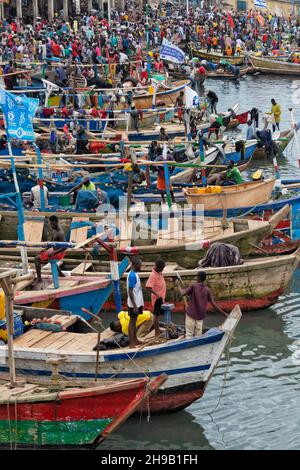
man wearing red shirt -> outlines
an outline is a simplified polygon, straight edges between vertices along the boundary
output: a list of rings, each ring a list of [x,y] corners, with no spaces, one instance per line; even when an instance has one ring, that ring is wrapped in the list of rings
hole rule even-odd
[[[52,51],[54,56],[56,57],[60,57],[60,51],[61,53],[60,47],[58,43],[53,42],[52,47]]]

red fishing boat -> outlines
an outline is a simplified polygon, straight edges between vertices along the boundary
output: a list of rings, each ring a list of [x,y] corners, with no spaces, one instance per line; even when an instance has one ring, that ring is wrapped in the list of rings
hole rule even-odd
[[[165,382],[167,376],[164,374],[149,382],[149,378],[125,381],[110,384],[90,386],[89,388],[66,388],[61,391],[53,389],[53,385],[47,386],[28,384],[13,387],[5,385],[0,386],[1,393],[0,406],[0,448],[12,449],[21,448],[65,448],[69,449],[74,447],[93,448],[97,446],[131,416],[142,403]]]

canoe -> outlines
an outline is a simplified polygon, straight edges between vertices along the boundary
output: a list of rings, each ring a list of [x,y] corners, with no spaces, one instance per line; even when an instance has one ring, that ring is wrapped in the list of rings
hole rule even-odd
[[[66,386],[62,388],[61,381],[55,390],[55,384],[46,386],[29,383],[11,388],[6,385],[0,385],[0,449],[69,449],[78,447],[89,449],[94,449],[132,415],[155,390],[166,380],[166,376],[160,376],[150,382],[145,378],[98,385],[95,383],[88,387],[83,388]]]
[[[159,112],[144,112],[142,119],[138,121],[139,128],[146,129],[158,123],[168,121],[174,117],[174,112]],[[105,119],[101,119],[87,118],[84,116],[76,118],[72,119],[89,132],[102,132],[108,129],[112,122]],[[57,129],[63,129],[65,125],[70,124],[70,119],[54,118],[52,121],[46,118],[40,118],[33,121],[41,126],[49,127],[53,123]],[[127,119],[125,113],[121,114],[116,113],[115,116],[116,121],[114,121],[115,125],[116,126],[111,129],[115,131],[127,129]],[[128,123],[128,130],[136,132],[135,129],[132,118],[130,116]]]
[[[166,122],[161,125],[157,125],[154,129],[142,130],[139,132],[133,131],[129,131],[127,134],[129,141],[140,142],[148,141],[159,140],[160,132],[160,128],[164,127],[167,134],[171,141],[177,137],[184,137],[186,134],[184,125],[177,122]],[[208,133],[210,127],[210,123],[206,121],[200,122],[197,126],[197,131],[202,130],[203,134]],[[240,124],[237,119],[231,119],[226,128],[229,129],[238,127]],[[231,116],[231,112],[227,112],[223,113],[217,113],[224,118]],[[238,103],[231,108],[235,113],[239,107]],[[111,136],[108,131],[105,135]]]
[[[195,168],[190,168],[183,169],[183,170],[171,176],[170,180],[172,184],[180,184],[186,183],[192,180],[193,176],[195,173]],[[213,147],[205,151],[205,164],[210,165],[217,164],[219,157],[219,150]],[[191,162],[197,164],[201,164],[201,159],[202,158],[198,157]],[[207,168],[205,173],[208,175],[210,170],[211,169]]]
[[[274,141],[277,145],[279,149],[279,155],[282,154],[294,137],[294,131],[295,130],[291,129],[290,130],[282,131],[281,130],[279,138],[275,139]],[[255,150],[253,156],[256,158],[263,158],[267,157],[266,151],[265,150],[265,146],[261,147],[258,145]],[[298,130],[297,128],[296,133]]]
[[[259,57],[252,54],[249,56],[249,60],[252,65],[262,73],[270,74],[289,75],[300,75],[300,64],[297,64],[286,61],[273,59],[275,58]]]
[[[159,91],[156,93],[155,102],[156,106],[162,105],[165,106],[174,105],[181,91],[184,91],[185,87],[190,85],[190,80],[183,80],[177,81],[172,83],[172,87],[163,91]],[[133,94],[133,101],[137,109],[148,109],[152,107],[153,103],[153,93],[146,93],[141,95]]]
[[[68,309],[74,314],[82,317],[86,320],[90,320],[92,316],[82,311],[82,307],[86,308],[96,315],[99,312],[107,299],[113,291],[113,282],[110,275],[103,275],[103,277],[93,280],[78,280],[74,277],[73,279],[66,278],[59,278],[59,286],[55,289],[51,278],[49,284],[41,290],[19,291],[16,292],[14,301],[15,305],[34,305],[52,306],[61,309]],[[122,275],[129,265],[129,261],[125,258],[119,266],[119,275]]]
[[[226,55],[220,54],[222,53],[211,52],[209,53],[204,50],[200,50],[193,47],[192,48],[192,52],[193,56],[199,57],[203,60],[205,60],[216,63],[220,63],[221,60],[224,60],[228,62],[233,65],[242,65],[244,62],[245,57],[243,53],[239,56],[230,57]]]
[[[235,304],[239,304],[242,311],[248,311],[262,309],[274,304],[283,293],[287,287],[300,261],[300,247],[293,253],[288,255],[276,256],[270,256],[265,258],[248,260],[243,264],[238,266],[230,266],[213,268],[211,267],[199,268],[192,270],[185,270],[172,266],[170,270],[167,265],[164,271],[167,287],[167,296],[166,301],[175,304],[177,312],[185,312],[184,303],[179,295],[175,282],[178,278],[178,273],[186,287],[196,282],[198,270],[205,271],[207,275],[206,284],[212,291],[215,299],[220,307],[226,311],[230,311]],[[144,271],[139,274],[143,284],[145,284],[151,272]],[[144,289],[146,304],[146,308],[151,307],[150,298]],[[126,290],[125,281],[123,281],[122,290]],[[211,305],[209,311],[213,311]]]
[[[150,340],[153,339],[153,330],[144,339],[144,343],[141,348],[132,349],[128,348],[124,349],[99,351],[99,370],[97,376],[103,383],[131,378],[155,377],[164,373],[168,374],[168,380],[161,387],[156,394],[149,398],[150,411],[158,413],[183,409],[202,396],[227,345],[241,317],[238,304],[219,328],[211,328],[200,336],[186,339],[181,334],[178,339],[165,340],[164,342],[151,344]],[[61,365],[59,371],[61,375],[82,381],[95,379],[95,370],[96,352],[92,349],[97,343],[97,333],[88,333],[89,340],[83,341],[86,334],[63,332],[65,342],[61,339],[62,334],[47,331],[47,345],[37,336],[41,332],[35,328],[28,331],[14,341],[16,374],[31,376],[49,376],[51,372],[49,359],[65,357],[65,361]],[[7,373],[7,346],[0,346],[0,372]],[[56,348],[55,343],[60,336],[60,349]]]
[[[188,203],[194,207],[202,205],[206,210],[227,209],[237,208],[243,206],[262,204],[267,202],[270,200],[275,181],[275,179],[274,178],[259,182],[248,182],[230,186],[222,186],[219,193],[196,194],[194,188],[184,188],[183,191],[186,197]]]
[[[251,72],[252,68],[247,66],[245,66],[239,68],[239,75],[232,74],[232,73],[221,72],[215,71],[216,72],[211,71],[207,71],[206,76],[206,78],[214,79],[227,80],[237,80],[249,73]]]
[[[258,256],[262,257],[266,256],[284,255],[294,253],[300,246],[300,240],[293,240],[289,239],[289,240],[282,242],[276,243],[269,245],[265,244],[263,240],[260,245],[256,247],[253,246],[253,248],[251,251],[250,256]]]
[[[264,221],[232,219],[227,223],[219,219],[207,217],[203,218],[203,212],[188,220],[185,224],[185,231],[182,230],[182,217],[188,214],[181,211],[180,216],[168,218],[169,209],[159,214],[159,205],[156,212],[153,212],[153,219],[148,220],[148,212],[143,217],[143,212],[138,211],[138,215],[133,222],[126,223],[126,217],[118,221],[113,213],[107,214],[105,218],[93,216],[89,220],[99,221],[103,224],[109,224],[114,223],[121,226],[120,233],[116,238],[118,256],[135,254],[142,256],[144,261],[153,261],[160,255],[167,261],[173,261],[175,256],[179,265],[188,268],[195,268],[198,262],[212,243],[217,241],[236,244],[243,255],[247,255],[251,249],[251,243],[257,244],[264,238],[271,234],[273,228],[273,222],[277,215],[273,215],[269,221]],[[7,241],[16,239],[16,225],[12,225],[16,218],[16,214],[10,213],[4,213],[0,226],[1,239],[4,240],[3,232]],[[73,218],[71,213],[61,214],[57,212],[61,227],[66,234]],[[68,250],[68,257],[84,260],[87,252],[91,253],[92,249],[75,249]],[[10,255],[19,254],[19,248],[5,246],[5,248],[0,248],[0,254]],[[39,253],[40,249],[33,245],[26,250],[31,257]],[[97,259],[107,259],[107,254],[102,250],[97,255]],[[29,304],[31,299],[27,294]],[[78,308],[77,303],[74,308]]]
[[[169,75],[175,79],[185,79],[189,78],[184,72],[177,70],[173,71],[169,70],[171,71],[168,71]],[[195,75],[194,81],[199,85],[201,85],[205,80],[206,79],[206,75],[198,74]]]

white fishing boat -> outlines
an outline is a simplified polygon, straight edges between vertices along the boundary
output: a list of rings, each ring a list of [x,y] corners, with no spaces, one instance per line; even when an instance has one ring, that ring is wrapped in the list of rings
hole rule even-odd
[[[98,333],[74,333],[64,330],[57,332],[33,328],[14,340],[14,347],[15,365],[17,374],[42,378],[51,375],[51,360],[56,359],[60,364],[59,373],[69,379],[85,380],[95,380],[95,367],[98,357],[98,365],[96,376],[103,381],[111,382],[129,378],[152,377],[158,376],[165,372],[169,375],[169,380],[164,384],[156,396],[150,398],[150,404],[151,412],[161,412],[172,411],[184,408],[202,396],[211,377],[241,317],[240,307],[236,305],[223,324],[217,328],[210,328],[200,336],[186,339],[183,334],[177,339],[164,340],[160,342],[154,339],[153,331],[143,338],[144,344],[138,348],[123,348],[112,350],[97,351],[93,350],[98,340]],[[8,372],[8,349],[5,345],[0,347],[0,372],[4,373]],[[70,317],[64,316],[65,321],[70,325]],[[47,311],[43,309],[40,316],[44,317]],[[77,317],[73,315],[71,323],[75,323]]]

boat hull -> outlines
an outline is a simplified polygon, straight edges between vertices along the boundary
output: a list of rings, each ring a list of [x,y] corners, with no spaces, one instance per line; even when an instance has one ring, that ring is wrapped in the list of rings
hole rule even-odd
[[[199,49],[192,48],[192,52],[194,56],[198,57],[204,60],[210,61],[216,63],[220,63],[221,60],[225,60],[231,64],[235,65],[239,65],[243,64],[244,60],[244,55],[239,56],[237,57],[233,57],[225,56],[221,54],[210,52],[212,53],[209,53],[203,50],[197,50]]]
[[[205,271],[207,276],[206,282],[207,286],[211,289],[218,304],[225,311],[230,312],[237,303],[243,311],[247,311],[263,309],[275,303],[287,287],[300,260],[300,251],[299,248],[297,252],[289,255],[276,256],[250,261],[238,266],[214,268],[206,267],[193,270],[187,270],[177,269],[185,286],[191,285],[196,281],[198,269]],[[185,307],[183,300],[179,294],[176,283],[177,279],[177,270],[169,271],[167,267],[164,275],[167,287],[167,294],[166,301],[175,304],[175,311],[179,313],[184,313]],[[144,286],[151,272],[141,272],[140,276]],[[146,302],[145,307],[152,310],[150,299],[146,289],[144,297]],[[126,287],[126,279],[124,276],[121,281],[121,290],[125,295]],[[209,311],[214,312],[213,306],[209,305]],[[107,303],[106,308],[110,309],[112,305]]]
[[[158,106],[162,101],[164,106],[174,105],[178,96],[179,96],[181,91],[184,91],[185,87],[190,85],[190,80],[181,80],[183,81],[173,83],[174,87],[165,91],[158,91],[155,98],[155,105]],[[141,96],[133,95],[133,101],[137,109],[150,109],[153,105],[153,94],[139,95]]]
[[[201,194],[192,194],[187,188],[186,193],[186,198],[188,203],[195,207],[198,205],[204,205],[205,210],[232,209],[243,206],[254,205],[265,203],[270,200],[272,191],[274,186],[274,178],[260,183],[244,183],[233,186],[223,187],[221,193]]]
[[[98,378],[102,380],[119,380],[131,378],[157,377],[164,371],[168,376],[168,380],[160,388],[162,393],[150,397],[150,406],[151,412],[160,412],[173,411],[184,408],[203,395],[205,389],[222,355],[241,316],[240,309],[236,306],[224,323],[221,328],[212,328],[199,337],[171,340],[165,343],[146,346],[141,349],[134,349],[103,351],[99,351],[99,367]],[[38,347],[38,343],[32,348],[24,348],[16,343],[14,347],[15,351],[15,360],[17,373],[29,376],[50,376],[50,365],[44,360],[63,355],[68,359],[60,367],[61,374],[81,380],[90,380],[95,378],[95,367],[96,351],[81,352],[59,349],[60,350],[43,349]],[[1,359],[0,370],[7,373],[7,348],[0,345],[0,355]]]
[[[289,75],[300,75],[300,64],[296,64],[282,60],[271,59],[273,58],[259,57],[252,54],[249,59],[253,66],[257,69],[262,73],[268,74]]]
[[[0,448],[64,448],[69,449],[75,447],[91,448],[98,444],[99,436],[104,436],[116,418],[122,416],[131,405],[133,413],[136,409],[135,402],[138,406],[142,400],[143,390],[148,382],[144,380],[138,380],[125,383],[115,386],[108,386],[105,392],[102,385],[102,392],[98,394],[92,388],[86,389],[77,389],[77,395],[73,390],[48,394],[40,399],[33,396],[28,399],[14,399],[12,403],[0,405]]]
[[[281,132],[281,135],[279,139],[275,139],[275,143],[277,144],[279,150],[279,154],[282,154],[289,144],[294,137],[294,130],[290,130],[288,131]],[[255,158],[263,158],[267,157],[267,153],[266,152],[265,147],[256,147],[256,148],[253,155]]]

